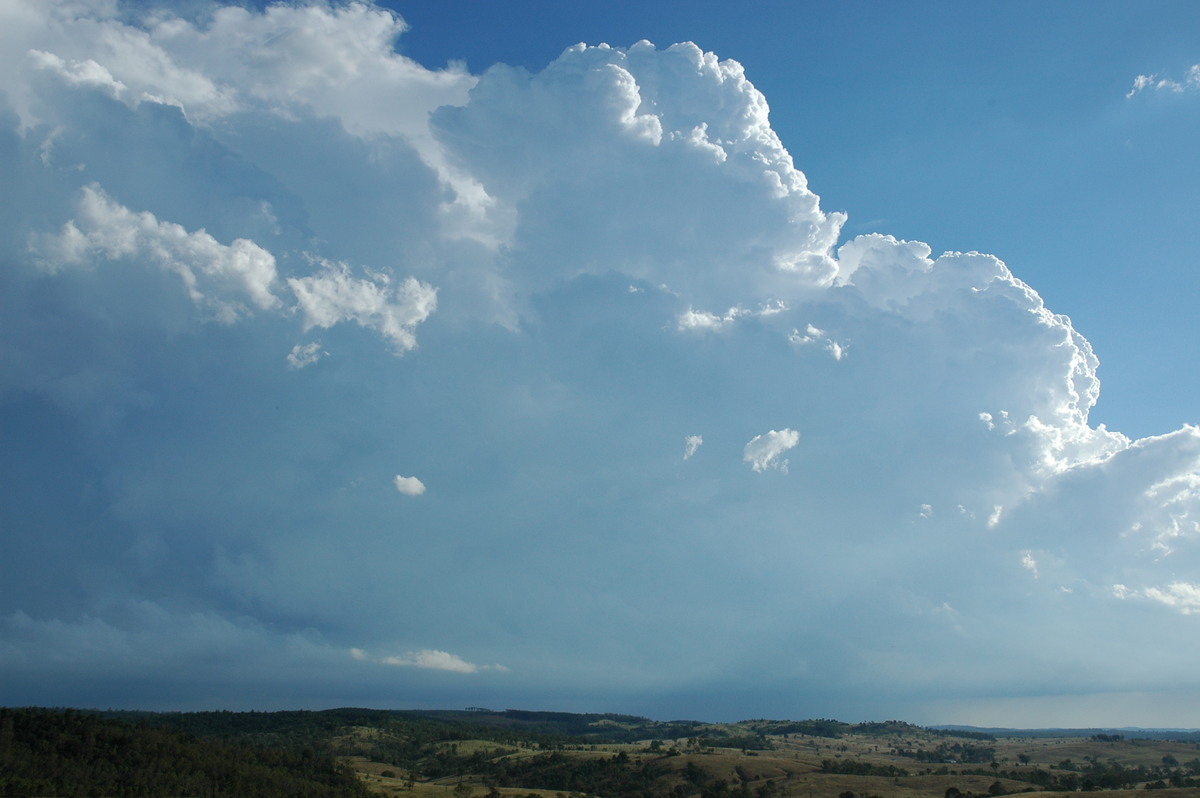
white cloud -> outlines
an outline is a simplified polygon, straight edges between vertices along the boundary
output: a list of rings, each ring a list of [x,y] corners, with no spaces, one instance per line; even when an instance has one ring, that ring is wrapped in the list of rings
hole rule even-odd
[[[288,366],[293,369],[301,369],[317,362],[328,353],[321,349],[320,341],[314,341],[307,344],[298,344],[293,347],[287,357]]]
[[[719,315],[703,308],[746,308],[806,295],[830,283],[836,267],[830,255],[845,216],[825,213],[769,124],[768,105],[735,61],[723,61],[689,43],[658,50],[646,41],[624,50],[606,46],[572,46],[544,70],[533,74],[500,65],[483,74],[465,106],[439,109],[432,118],[438,136],[501,207],[521,208],[514,218],[505,278],[522,294],[548,287],[568,273],[608,274],[617,263],[628,278],[666,285],[694,308],[677,319],[683,329],[725,327],[740,311]],[[631,193],[629,179],[636,179],[640,189]]]
[[[405,495],[414,496],[422,495],[425,491],[426,487],[422,481],[416,477],[405,477],[400,475],[396,475],[393,481],[397,491]]]
[[[846,354],[847,346],[828,336],[826,332],[809,323],[803,334],[797,329],[793,329],[788,336],[790,342],[798,346],[818,345],[827,352],[836,360],[840,361]]]
[[[252,241],[240,238],[225,246],[202,229],[190,232],[178,224],[158,220],[150,211],[134,212],[110,198],[99,185],[93,184],[83,187],[75,219],[68,221],[57,235],[37,234],[31,237],[30,248],[39,257],[42,268],[54,274],[64,268],[101,260],[148,261],[179,276],[192,302],[211,311],[219,321],[231,323],[251,312],[245,300],[262,310],[283,310],[281,299],[273,291],[279,284],[275,256]],[[348,263],[309,258],[320,268],[316,274],[287,278],[286,285],[296,297],[306,331],[314,327],[328,328],[347,320],[382,334],[400,355],[416,346],[415,328],[437,308],[437,288],[411,277],[393,285],[395,279],[386,272],[365,272],[366,277],[353,277]],[[287,360],[293,369],[312,364],[322,355],[318,343],[294,348]]]
[[[767,318],[784,312],[788,309],[786,303],[779,301],[762,303],[758,310],[750,310],[739,306],[730,308],[721,316],[705,311],[698,311],[690,307],[677,317],[677,328],[682,331],[694,330],[711,331],[720,331],[728,328],[740,318]]]
[[[693,308],[689,308],[679,316],[677,324],[680,330],[703,330],[718,331],[734,323],[738,317],[746,313],[742,308],[730,308],[724,315],[718,316],[708,311],[697,311]]]
[[[843,215],[825,213],[769,125],[766,102],[739,67],[692,46],[572,47],[545,70],[428,71],[394,52],[402,21],[372,4],[295,4],[219,10],[195,24],[164,13],[128,26],[110,3],[0,2],[0,90],[24,123],[1,116],[0,171],[15,178],[13,213],[0,219],[1,405],[5,424],[32,431],[0,455],[12,475],[0,518],[33,556],[0,574],[2,660],[81,662],[39,695],[86,681],[88,641],[119,657],[174,641],[168,620],[129,629],[53,617],[99,618],[121,589],[214,609],[197,627],[225,628],[221,613],[262,612],[262,627],[290,624],[363,640],[433,639],[453,628],[498,651],[516,639],[534,662],[529,690],[654,690],[664,685],[715,694],[713,672],[759,685],[762,663],[803,660],[809,695],[858,694],[882,683],[960,692],[1039,689],[1037,662],[1089,673],[1090,689],[1142,679],[1194,684],[1196,647],[1185,645],[1200,546],[1200,429],[1134,441],[1089,421],[1100,387],[1092,345],[996,257],[871,234],[836,245]],[[779,419],[805,419],[805,480],[753,480],[744,500],[737,461],[709,457],[684,469],[661,452],[726,440]],[[410,534],[396,535],[396,495],[378,490],[398,451],[419,451],[449,502],[420,502]],[[764,604],[752,591],[720,594],[728,613],[696,617],[693,597],[715,585],[769,581],[789,585],[788,601]],[[754,437],[742,452],[753,471],[785,470],[800,433],[786,429]],[[357,648],[351,658],[402,667],[477,673],[489,668],[432,648],[378,659]],[[158,301],[162,317],[191,317],[189,301],[238,326],[197,325],[176,336],[125,311]],[[361,606],[405,606],[436,593],[420,615],[361,614]],[[346,648],[310,644],[305,630],[288,638],[318,662]],[[521,590],[495,591],[495,574],[519,567]],[[671,636],[645,626],[645,606],[674,621]],[[377,340],[406,353],[421,327],[423,353],[397,361]],[[863,628],[854,641],[828,636],[850,616]],[[270,649],[239,627],[229,648]],[[418,496],[422,481],[397,475],[396,491]],[[720,547],[729,528],[745,529],[746,546]],[[4,689],[25,698],[34,668]],[[581,629],[589,601],[611,609]],[[731,643],[715,654],[701,642],[716,634]],[[1120,654],[1135,645],[1149,655],[1135,663]],[[45,529],[72,530],[71,547]]]
[[[237,239],[229,245],[221,244],[204,230],[189,232],[180,225],[159,220],[150,212],[134,212],[114,201],[95,183],[82,188],[76,219],[66,223],[60,234],[35,236],[31,247],[42,257],[44,267],[51,271],[97,259],[118,260],[148,259],[181,278],[191,299],[197,304],[211,308],[221,321],[231,322],[248,312],[241,299],[247,298],[260,309],[271,309],[280,306],[280,299],[272,292],[277,280],[275,257],[271,253],[247,239]]]
[[[493,671],[508,672],[508,668],[502,665],[477,665],[466,661],[454,654],[442,650],[428,649],[407,653],[403,655],[372,658],[363,649],[353,648],[350,653],[355,660],[368,661],[390,666],[405,667],[469,674],[485,671]]]
[[[1178,81],[1155,74],[1148,75],[1140,74],[1135,78],[1132,87],[1125,97],[1131,98],[1140,93],[1148,90],[1178,93],[1195,90],[1200,90],[1200,63],[1190,67],[1182,81]]]
[[[322,270],[316,275],[288,279],[288,284],[297,299],[304,316],[306,330],[316,327],[327,328],[344,321],[352,321],[366,328],[376,330],[390,341],[398,354],[416,347],[414,328],[426,319],[437,308],[437,289],[412,277],[394,286],[392,276],[382,272],[370,273],[364,278],[352,277],[349,264],[320,260]]]
[[[29,54],[31,62],[38,68],[57,73],[68,85],[98,88],[116,99],[120,99],[129,89],[120,81],[115,79],[107,68],[91,59],[80,61],[66,61],[54,54],[30,49]]]
[[[799,441],[799,432],[786,428],[779,431],[771,430],[764,434],[756,436],[744,446],[743,461],[749,464],[755,472],[761,472],[769,468],[773,468],[788,473],[788,459],[780,459],[783,453],[795,447]]]
[[[1141,590],[1132,590],[1122,584],[1114,584],[1112,592],[1115,597],[1123,600],[1141,598],[1157,602],[1179,612],[1184,615],[1200,614],[1200,585],[1180,581],[1171,583],[1164,588],[1154,587],[1148,587]]]

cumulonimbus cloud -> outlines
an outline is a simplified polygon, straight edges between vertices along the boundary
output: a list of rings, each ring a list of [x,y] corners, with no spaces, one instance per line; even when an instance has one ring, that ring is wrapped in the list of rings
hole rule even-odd
[[[692,45],[572,46],[545,69],[429,70],[396,53],[404,21],[374,4],[278,3],[264,9],[212,8],[199,23],[163,12],[130,24],[102,1],[17,0],[0,4],[2,171],[16,178],[0,221],[1,407],[11,428],[35,430],[0,453],[14,480],[0,503],[0,523],[31,556],[17,567],[0,560],[0,699],[56,701],[62,685],[92,679],[83,652],[110,640],[105,667],[119,672],[122,652],[174,647],[173,663],[196,659],[167,613],[135,635],[95,571],[119,573],[135,604],[143,593],[212,609],[202,620],[235,648],[298,651],[324,669],[326,649],[345,666],[342,645],[303,645],[309,630],[368,641],[439,638],[446,628],[471,627],[494,649],[515,644],[540,649],[531,692],[554,680],[560,695],[709,691],[718,670],[735,686],[763,683],[759,662],[790,662],[759,696],[854,694],[901,682],[905,691],[1045,694],[1071,664],[1096,692],[1136,682],[1197,685],[1189,624],[1200,539],[1200,428],[1134,440],[1089,420],[1100,394],[1099,358],[1084,335],[998,257],[873,234],[841,239],[844,214],[826,212],[770,125],[767,103],[739,65]],[[751,479],[752,500],[731,495],[746,472],[786,471],[801,433],[787,427],[755,436],[737,457],[696,457],[702,436],[718,449],[782,419],[804,420],[805,479]],[[696,594],[767,578],[789,586],[788,601],[767,604],[738,590],[714,595],[729,611],[697,617]],[[365,658],[379,665],[468,673],[486,670],[442,649]],[[425,483],[394,474],[396,453],[415,451],[451,501],[409,501]],[[159,302],[179,330],[92,310],[115,297],[135,308]],[[260,607],[269,620],[221,626],[219,608]],[[1191,91],[1187,79],[1139,78],[1138,91]],[[761,559],[712,547],[735,527]],[[217,324],[177,322],[188,299]],[[426,613],[362,614],[362,606],[404,608],[425,601]],[[862,627],[856,641],[827,636],[849,617]],[[607,607],[580,630],[581,596]],[[521,571],[520,589],[495,590],[497,573]],[[272,636],[283,617],[305,632]],[[46,679],[43,662],[70,663]],[[706,643],[716,633],[737,657]]]

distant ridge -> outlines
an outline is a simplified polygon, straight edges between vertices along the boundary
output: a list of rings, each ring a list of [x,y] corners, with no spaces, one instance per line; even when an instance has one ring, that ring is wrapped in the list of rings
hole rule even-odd
[[[1200,742],[1200,728],[1158,728],[1124,727],[1066,728],[1042,728],[1028,729],[1005,727],[982,727],[966,725],[943,724],[927,727],[942,731],[987,733],[995,736],[1050,737],[1091,737],[1104,734],[1159,740],[1180,740],[1190,742]]]

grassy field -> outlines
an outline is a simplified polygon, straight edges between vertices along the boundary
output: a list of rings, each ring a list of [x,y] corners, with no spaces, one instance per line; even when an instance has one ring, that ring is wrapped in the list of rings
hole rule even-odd
[[[702,743],[708,736],[641,742],[563,746],[556,752],[559,769],[590,762],[615,766],[617,756],[631,773],[654,768],[653,788],[618,794],[670,798],[847,798],[932,798],[1018,794],[1031,798],[1068,795],[1067,784],[1079,789],[1098,784],[1101,774],[1143,768],[1146,778],[1121,789],[1103,790],[1110,798],[1138,795],[1144,798],[1200,798],[1200,787],[1189,787],[1145,789],[1174,771],[1179,779],[1200,773],[1200,744],[1140,739],[1098,740],[1085,737],[1039,738],[1003,737],[989,740],[941,734],[910,727],[901,734],[843,734],[835,738],[796,734],[760,736],[758,751]],[[535,795],[550,798],[586,794],[615,798],[618,792],[548,789],[535,778],[529,785],[499,784],[485,773],[428,780],[388,765],[358,757],[350,762],[372,792],[385,795],[411,794],[416,798],[476,798]],[[466,740],[455,743],[458,755],[496,753],[491,762],[537,762],[548,755],[541,747],[501,746],[489,740]],[[1056,789],[1042,789],[1039,780],[1055,779]],[[723,732],[737,737],[744,730],[724,728]]]

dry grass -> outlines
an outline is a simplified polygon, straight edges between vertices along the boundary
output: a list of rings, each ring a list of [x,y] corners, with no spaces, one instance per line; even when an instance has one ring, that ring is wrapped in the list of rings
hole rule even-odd
[[[772,781],[780,798],[835,798],[848,791],[860,798],[942,798],[951,787],[969,795],[986,796],[997,781],[1007,791],[1025,798],[1067,798],[1063,792],[1025,792],[1029,783],[1001,778],[994,771],[1052,770],[1066,758],[1082,768],[1092,761],[1115,762],[1125,767],[1157,767],[1168,754],[1183,764],[1200,756],[1200,745],[1144,740],[1096,741],[1085,738],[1000,738],[994,742],[919,733],[881,736],[848,734],[834,739],[794,735],[770,738],[774,750],[753,751],[689,745],[687,740],[666,741],[659,752],[648,752],[646,743],[581,746],[561,752],[579,758],[608,757],[624,751],[634,764],[654,759],[676,774],[665,778],[668,788],[685,783],[683,772],[690,762],[702,768],[712,778],[725,780],[733,789],[744,783],[752,791]],[[406,794],[415,798],[454,798],[459,778],[423,781],[395,766],[356,758],[348,760],[373,793],[392,796]],[[934,751],[939,745],[958,743],[995,748],[996,769],[986,764],[929,763],[893,754],[894,749]],[[911,775],[898,777],[849,775],[821,771],[823,760],[836,762],[850,760],[876,766],[901,768]],[[1188,789],[1103,791],[1102,798],[1200,798],[1200,789]],[[507,751],[506,756],[527,757],[545,753],[539,750],[501,746],[491,741],[460,741],[455,744],[460,754]],[[497,790],[502,795],[522,798],[530,793],[547,798],[563,798],[560,792],[514,787]],[[483,798],[489,790],[477,779],[465,778],[476,798]],[[679,756],[662,756],[671,747],[679,750]],[[1022,753],[1030,758],[1029,765],[1018,764]]]

